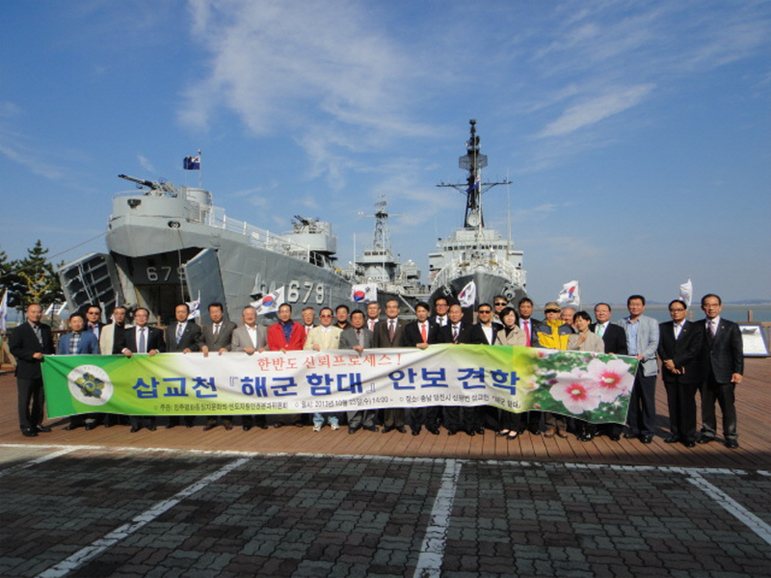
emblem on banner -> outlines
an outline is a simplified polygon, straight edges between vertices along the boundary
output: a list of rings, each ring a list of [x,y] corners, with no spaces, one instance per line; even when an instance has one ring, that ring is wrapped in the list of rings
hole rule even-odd
[[[67,376],[69,390],[72,396],[80,402],[87,405],[94,406],[100,406],[106,404],[112,396],[114,389],[113,385],[109,378],[108,374],[100,367],[93,365],[82,365],[73,369]]]

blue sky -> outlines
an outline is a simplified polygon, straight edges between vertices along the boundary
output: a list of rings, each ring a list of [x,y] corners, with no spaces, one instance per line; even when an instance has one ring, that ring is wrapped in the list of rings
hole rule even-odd
[[[182,171],[182,157],[204,151],[203,182],[228,215],[277,232],[287,232],[294,213],[333,222],[341,264],[352,260],[354,234],[358,250],[371,241],[372,221],[356,215],[372,212],[379,195],[386,195],[392,213],[391,235],[395,251],[427,272],[427,252],[463,222],[464,198],[454,190],[435,187],[440,182],[461,182],[466,177],[457,164],[474,117],[488,162],[484,180],[512,179],[512,186],[494,188],[482,197],[487,223],[506,234],[509,203],[513,241],[524,250],[529,292],[539,304],[554,298],[565,281],[580,280],[585,301],[622,301],[633,292],[661,302],[675,297],[680,283],[691,276],[697,296],[711,290],[730,300],[771,297],[771,223],[771,2],[680,0],[676,2],[368,1],[129,1],[69,2],[5,0],[0,7],[0,249],[18,259],[39,237],[59,262],[104,249],[104,233],[113,193],[130,188],[115,176],[120,173],[195,185],[198,174]]]

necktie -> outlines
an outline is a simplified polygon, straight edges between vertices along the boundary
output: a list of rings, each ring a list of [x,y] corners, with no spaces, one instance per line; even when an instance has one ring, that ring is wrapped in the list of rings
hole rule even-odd
[[[221,325],[219,324],[215,324],[214,327],[214,334],[215,336],[219,334]]]
[[[427,344],[427,332],[426,325],[425,323],[421,323],[421,337],[423,342]]]
[[[529,326],[529,320],[524,320],[524,330],[526,338],[526,346],[529,347],[531,346],[531,334]]]
[[[597,330],[596,332],[598,336],[603,337],[605,328],[604,324],[598,324],[597,326]]]
[[[184,325],[178,323],[177,325],[176,336],[176,342],[178,345],[180,341],[184,330]]]
[[[139,329],[139,333],[138,352],[141,353],[146,353],[146,348],[145,327],[144,329],[143,327]]]
[[[33,330],[37,339],[42,346],[43,343],[41,330],[39,325],[35,324],[33,324]]]
[[[458,334],[459,330],[457,325],[454,325],[453,328],[453,343],[457,343],[458,341]]]
[[[676,340],[678,339],[682,331],[682,325],[678,324],[674,324],[674,335]]]
[[[390,341],[393,341],[395,333],[395,324],[393,320],[389,320],[388,336]]]

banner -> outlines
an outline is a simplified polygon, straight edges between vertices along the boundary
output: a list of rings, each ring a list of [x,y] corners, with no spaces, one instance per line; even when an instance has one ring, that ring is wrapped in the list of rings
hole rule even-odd
[[[634,357],[518,347],[442,344],[425,349],[370,349],[359,355],[354,350],[267,352],[261,354],[231,353],[204,357],[202,353],[119,356],[46,356],[42,365],[49,418],[96,412],[140,415],[268,414],[348,411],[394,407],[455,406],[491,405],[512,412],[535,410],[575,416],[593,423],[624,423],[638,361]]]

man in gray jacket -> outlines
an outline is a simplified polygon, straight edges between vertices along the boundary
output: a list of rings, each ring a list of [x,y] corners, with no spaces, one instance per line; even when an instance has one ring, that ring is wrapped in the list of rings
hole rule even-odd
[[[629,431],[624,437],[628,439],[637,438],[643,443],[650,444],[655,432],[655,392],[658,367],[656,354],[659,341],[659,326],[655,319],[643,315],[646,303],[643,295],[631,295],[627,301],[629,316],[619,321],[618,325],[625,329],[628,354],[636,357],[640,362],[636,373],[627,416]]]

